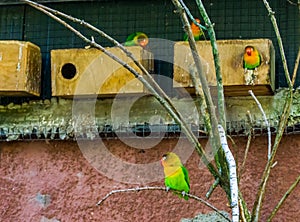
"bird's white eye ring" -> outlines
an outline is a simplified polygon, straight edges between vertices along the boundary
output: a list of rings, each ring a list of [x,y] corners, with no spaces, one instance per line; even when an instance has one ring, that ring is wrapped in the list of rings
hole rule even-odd
[[[168,157],[164,156],[163,155],[162,160],[166,160],[166,158]]]

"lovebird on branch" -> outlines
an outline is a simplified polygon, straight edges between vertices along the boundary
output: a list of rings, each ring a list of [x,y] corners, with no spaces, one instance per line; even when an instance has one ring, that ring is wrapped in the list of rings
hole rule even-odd
[[[176,154],[172,152],[167,152],[169,153],[164,154],[161,160],[162,165],[164,169],[165,179],[165,185],[167,188],[167,190],[171,189],[182,192],[182,195],[179,194],[179,196],[185,198],[183,199],[188,200],[188,196],[185,196],[185,194],[189,193],[190,187],[189,182],[189,178],[187,169],[183,166],[180,159]]]
[[[144,48],[146,47],[149,41],[148,37],[145,33],[141,32],[135,32],[131,34],[127,37],[125,44],[125,46],[140,46]]]
[[[243,60],[243,67],[245,71],[245,83],[248,85],[253,85],[257,74],[253,71],[256,71],[258,66],[260,66],[261,62],[261,56],[257,49],[253,46],[246,46],[244,51]]]
[[[200,39],[202,36],[205,40],[206,39],[203,31],[201,28],[192,22],[191,21],[190,27],[191,25],[191,28],[195,41],[201,40]],[[188,41],[188,36],[186,32],[184,35],[184,41]],[[199,25],[201,21],[200,20],[200,19],[196,18],[195,20]]]

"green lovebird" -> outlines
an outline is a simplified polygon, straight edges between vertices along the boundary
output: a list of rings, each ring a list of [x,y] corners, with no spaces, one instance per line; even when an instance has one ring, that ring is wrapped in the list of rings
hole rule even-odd
[[[145,33],[141,32],[135,32],[131,34],[127,37],[125,44],[125,46],[138,46],[138,45],[144,48],[145,47],[146,47],[149,41],[148,37]]]
[[[255,47],[251,46],[246,46],[245,49],[243,59],[243,65],[244,69],[251,70],[253,70],[257,68],[261,63],[261,56],[257,49]]]
[[[195,41],[199,41],[202,36],[205,40],[206,39],[204,34],[203,30],[192,22],[191,21],[190,27],[191,25],[191,28]],[[183,41],[188,41],[188,36],[185,32],[183,39],[185,40]],[[200,19],[196,18],[195,21],[200,24]]]
[[[188,200],[188,196],[185,196],[186,193],[189,193],[190,187],[189,182],[189,178],[187,169],[183,166],[180,159],[176,154],[172,152],[167,152],[169,153],[164,154],[161,160],[162,165],[164,169],[165,179],[165,186],[169,189],[177,190],[182,192],[182,195],[179,194],[179,196],[185,198],[183,199]]]

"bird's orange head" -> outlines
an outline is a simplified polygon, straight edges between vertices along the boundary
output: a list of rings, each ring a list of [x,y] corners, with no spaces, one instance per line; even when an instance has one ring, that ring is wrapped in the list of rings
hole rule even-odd
[[[137,42],[140,46],[144,48],[145,47],[147,46],[148,42],[149,42],[148,37],[146,34],[140,34],[137,38]]]
[[[246,46],[245,49],[245,53],[249,56],[251,56],[253,51],[254,51],[254,48],[251,46]]]
[[[199,27],[195,24],[193,23],[195,22],[191,22],[191,29],[194,30],[199,30]],[[200,24],[201,20],[200,22],[200,19],[196,18],[195,21]]]

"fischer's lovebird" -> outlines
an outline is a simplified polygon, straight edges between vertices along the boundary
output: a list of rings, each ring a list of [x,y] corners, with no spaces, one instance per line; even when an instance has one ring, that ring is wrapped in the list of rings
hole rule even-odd
[[[183,199],[188,200],[188,197],[184,195],[189,192],[190,189],[188,172],[186,168],[182,165],[180,158],[174,153],[173,152],[169,152],[165,154],[164,154],[161,160],[162,165],[164,169],[165,179],[165,185],[168,189],[166,190],[171,189],[183,192],[181,196],[179,193],[179,196],[185,198]]]
[[[257,75],[258,77],[257,69],[258,65],[259,67],[261,63],[261,56],[257,49],[253,46],[246,46],[244,51],[243,60],[244,76],[246,85],[254,85],[258,80]]]
[[[141,32],[135,32],[131,34],[127,37],[125,44],[125,46],[138,46],[138,45],[144,48],[145,47],[146,47],[149,41],[148,37],[145,33]]]
[[[253,70],[257,68],[261,63],[261,56],[257,49],[255,47],[251,46],[246,46],[245,49],[243,59],[243,67],[248,70]]]
[[[198,26],[192,22],[191,21],[190,27],[191,25],[191,28],[195,41],[201,40],[199,39],[203,36],[205,40],[205,36],[203,30]],[[188,36],[186,32],[184,35],[184,41],[188,41]],[[195,21],[200,24],[200,19],[196,18]]]

